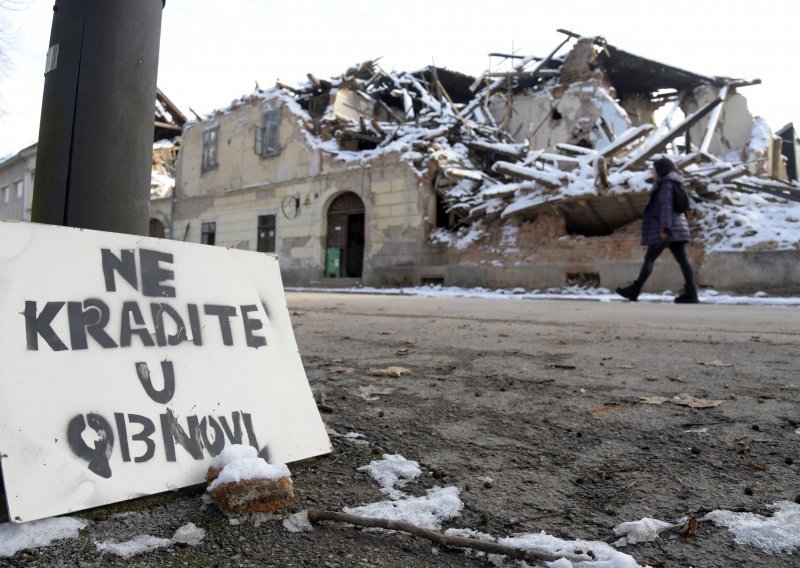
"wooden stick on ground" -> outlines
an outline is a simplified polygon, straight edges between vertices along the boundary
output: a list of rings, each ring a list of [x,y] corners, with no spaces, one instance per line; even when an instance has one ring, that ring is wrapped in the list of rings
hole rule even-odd
[[[309,509],[307,513],[310,522],[315,523],[322,521],[336,521],[369,528],[379,528],[405,532],[428,540],[441,546],[447,547],[468,548],[492,554],[504,555],[517,560],[531,560],[554,561],[560,558],[565,558],[573,562],[588,561],[594,560],[588,554],[557,555],[526,549],[512,547],[493,542],[452,535],[447,535],[433,530],[427,529],[405,522],[379,518],[363,517],[340,512]]]

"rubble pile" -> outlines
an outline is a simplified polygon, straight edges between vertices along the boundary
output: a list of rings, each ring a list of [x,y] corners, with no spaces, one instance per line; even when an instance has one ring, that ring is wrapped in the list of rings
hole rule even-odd
[[[160,140],[154,143],[153,147],[151,169],[151,178],[150,195],[152,199],[165,198],[171,196],[175,185],[175,163],[180,145],[178,141],[174,140]]]
[[[278,83],[275,89],[298,106],[308,132],[318,147],[342,160],[366,162],[389,151],[399,152],[420,178],[431,183],[448,218],[448,231],[530,220],[544,213],[563,217],[567,232],[589,236],[607,234],[641,217],[652,180],[649,161],[662,155],[670,157],[683,173],[693,201],[710,206],[694,211],[694,216],[712,216],[702,223],[709,244],[726,231],[727,216],[719,210],[736,202],[740,194],[758,194],[757,202],[767,206],[800,200],[800,185],[788,178],[780,140],[761,118],[752,118],[738,89],[761,82],[719,77],[706,77],[629,54],[607,43],[602,37],[584,37],[558,29],[566,38],[546,57],[499,55],[517,61],[510,72],[487,72],[479,79],[433,66],[414,72],[385,72],[374,59],[352,67],[339,77],[323,80],[308,74],[309,81],[297,88]],[[772,248],[800,248],[800,242],[787,237]],[[655,116],[670,107],[660,122]],[[574,47],[561,53],[570,41]]]

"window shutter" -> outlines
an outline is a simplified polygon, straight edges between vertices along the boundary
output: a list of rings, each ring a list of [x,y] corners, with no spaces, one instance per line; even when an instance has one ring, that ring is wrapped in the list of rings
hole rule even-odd
[[[258,155],[264,155],[264,149],[263,145],[264,139],[264,129],[256,125],[254,135],[254,152]]]

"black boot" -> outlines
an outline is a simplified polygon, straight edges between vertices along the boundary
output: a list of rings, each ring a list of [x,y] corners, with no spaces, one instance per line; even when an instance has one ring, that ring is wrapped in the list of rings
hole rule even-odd
[[[675,298],[674,302],[680,304],[694,304],[699,303],[698,295],[694,286],[688,286],[684,288],[684,292]]]
[[[639,295],[642,287],[635,282],[630,285],[625,287],[620,287],[615,290],[617,294],[631,301],[637,301]]]

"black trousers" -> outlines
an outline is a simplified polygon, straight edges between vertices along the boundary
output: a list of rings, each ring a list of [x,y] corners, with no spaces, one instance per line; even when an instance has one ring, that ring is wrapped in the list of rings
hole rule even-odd
[[[693,272],[686,253],[686,241],[666,241],[661,243],[648,246],[640,273],[635,283],[640,289],[642,287],[651,274],[656,260],[667,247],[679,265],[685,281],[685,286],[687,290],[695,288]]]

